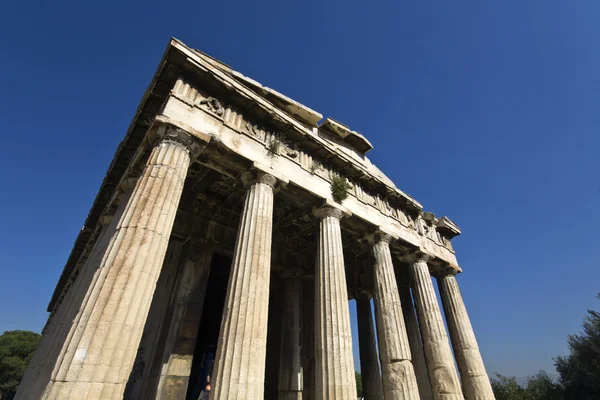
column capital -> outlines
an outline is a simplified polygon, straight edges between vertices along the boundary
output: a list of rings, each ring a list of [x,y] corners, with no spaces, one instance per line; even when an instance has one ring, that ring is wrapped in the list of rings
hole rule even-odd
[[[427,261],[431,260],[433,257],[421,251],[417,251],[411,254],[410,254],[403,257],[404,261],[411,263],[427,263]]]
[[[243,173],[241,178],[245,187],[248,187],[256,183],[264,183],[275,189],[284,186],[289,182],[288,179],[283,176],[276,171],[260,163],[254,162],[249,171]]]
[[[351,216],[352,214],[349,210],[342,206],[327,199],[326,199],[322,205],[313,209],[313,215],[320,219],[331,216],[339,220],[343,219],[342,218]]]
[[[438,269],[431,273],[436,279],[440,279],[445,277],[448,276],[456,276],[459,272],[458,270],[454,268],[449,265],[445,265]]]
[[[178,146],[186,150],[190,156],[191,159],[195,159],[205,148],[207,144],[211,141],[212,137],[208,136],[200,138],[177,125],[172,121],[157,118],[154,123],[154,126],[149,133],[148,138],[149,144],[152,146],[158,146],[164,143],[170,143]]]
[[[376,231],[365,236],[365,238],[370,245],[373,245],[382,242],[389,244],[397,239],[397,237],[385,231],[383,228],[379,227]]]

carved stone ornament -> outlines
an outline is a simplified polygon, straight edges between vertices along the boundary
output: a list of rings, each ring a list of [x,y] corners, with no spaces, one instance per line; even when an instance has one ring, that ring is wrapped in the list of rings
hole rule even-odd
[[[207,97],[209,98],[203,99],[198,103],[201,105],[206,105],[209,110],[210,111],[220,116],[224,115],[224,109],[220,103],[216,98],[212,97]]]

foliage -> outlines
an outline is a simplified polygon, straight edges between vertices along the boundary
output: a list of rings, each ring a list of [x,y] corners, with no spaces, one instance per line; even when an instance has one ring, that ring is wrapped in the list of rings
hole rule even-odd
[[[16,330],[18,331],[7,331],[0,335],[0,398],[5,399],[12,399],[16,391],[18,385],[25,372],[27,366],[41,339],[41,335],[33,332]]]
[[[566,356],[559,356],[554,359],[556,368],[560,376],[560,380],[565,392],[565,398],[572,399],[581,399],[583,400],[600,398],[600,313],[593,310],[588,310],[588,315],[585,317],[582,325],[583,329],[579,334],[569,335],[568,340],[568,345],[570,354]]]
[[[275,156],[279,154],[279,153],[286,143],[286,136],[282,133],[274,133],[270,138],[267,143],[268,156]]]
[[[348,196],[347,190],[351,189],[351,186],[344,177],[336,176],[332,176],[331,191],[332,196],[334,201],[341,204]]]
[[[311,174],[315,174],[315,173],[323,168],[321,163],[317,161],[312,161],[311,165],[310,166],[310,170]]]
[[[491,382],[492,387],[496,400],[524,400],[524,390],[517,382],[515,377],[506,377],[499,374],[495,374],[495,378],[492,379]]]
[[[359,398],[363,396],[362,377],[360,372],[355,371],[356,386],[357,390],[357,395]]]
[[[563,400],[561,385],[551,379],[545,371],[541,371],[533,377],[528,378],[526,385],[524,387],[518,384],[515,377],[506,377],[498,374],[491,380],[492,386],[496,400]]]

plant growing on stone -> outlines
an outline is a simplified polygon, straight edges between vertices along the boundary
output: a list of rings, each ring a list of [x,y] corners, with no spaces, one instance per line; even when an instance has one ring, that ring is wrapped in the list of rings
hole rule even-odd
[[[317,161],[312,161],[311,165],[310,166],[310,172],[311,174],[315,174],[318,171],[322,169],[322,165]]]
[[[332,176],[331,181],[331,193],[334,201],[341,204],[348,196],[347,191],[352,188],[352,187],[344,177],[338,176]]]
[[[272,135],[271,135],[267,143],[267,148],[269,156],[274,156],[278,155],[281,150],[284,146],[286,141],[285,135],[282,133],[276,133]]]

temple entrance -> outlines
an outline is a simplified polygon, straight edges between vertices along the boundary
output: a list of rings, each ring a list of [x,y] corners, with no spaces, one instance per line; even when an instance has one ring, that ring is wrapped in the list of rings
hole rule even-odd
[[[186,399],[191,400],[197,400],[202,389],[206,386],[208,377],[212,372],[219,334],[226,294],[232,259],[231,257],[226,256],[214,253],[212,259],[211,266],[197,339],[196,343]]]

